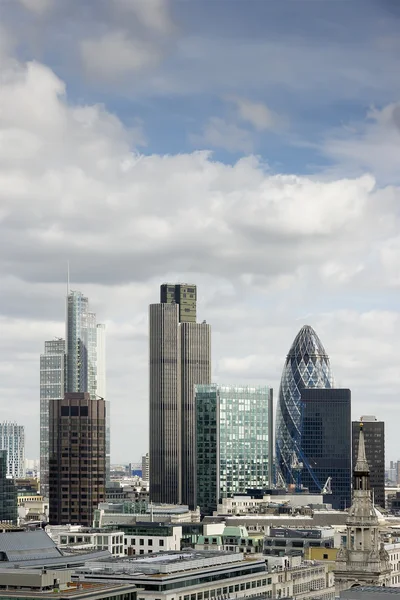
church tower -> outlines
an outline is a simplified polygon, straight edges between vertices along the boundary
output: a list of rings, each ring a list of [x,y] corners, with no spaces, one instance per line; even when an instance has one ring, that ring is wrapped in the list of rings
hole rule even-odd
[[[336,593],[357,585],[366,585],[383,586],[390,585],[390,574],[391,568],[388,554],[380,541],[378,519],[371,497],[369,464],[366,459],[363,425],[360,421],[358,454],[357,461],[353,471],[353,502],[348,514],[346,543],[339,550],[335,566],[335,575]]]

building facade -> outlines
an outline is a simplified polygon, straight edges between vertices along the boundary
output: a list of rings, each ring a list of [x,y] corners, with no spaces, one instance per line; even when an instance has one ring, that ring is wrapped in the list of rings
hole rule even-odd
[[[363,427],[366,455],[370,470],[370,484],[373,497],[374,503],[382,508],[385,508],[385,427],[383,421],[378,421],[375,416],[364,416],[360,419],[363,423]],[[352,423],[353,439],[352,443],[353,457],[354,464],[358,453],[358,439],[359,421]]]
[[[203,514],[211,514],[217,510],[217,504],[221,499],[245,492],[250,488],[266,489],[272,484],[273,449],[273,396],[272,389],[265,386],[256,387],[244,386],[221,386],[212,383],[211,385],[195,385],[196,407],[196,499]]]
[[[389,586],[391,581],[391,566],[388,553],[385,549],[380,537],[378,518],[372,500],[370,485],[370,473],[366,455],[363,427],[362,421],[359,425],[359,438],[357,458],[353,472],[353,502],[348,514],[347,523],[346,541],[338,551],[335,567],[335,583],[337,592],[356,586],[371,585]]]
[[[301,390],[302,430],[302,439],[301,444],[304,462],[309,468],[303,466],[302,475],[302,484],[312,493],[320,493],[328,481],[329,494],[325,499],[334,509],[344,510],[349,508],[351,504],[352,473],[351,468],[351,392],[347,389],[325,389],[315,388]]]
[[[297,482],[298,471],[292,469],[302,462],[306,470],[311,470],[311,465],[305,463],[302,448],[301,407],[301,389],[306,388],[333,388],[333,380],[329,358],[316,332],[306,324],[298,333],[288,353],[282,375],[277,408],[276,423],[276,463],[278,483],[292,484]]]
[[[8,467],[7,454],[7,450],[0,450],[0,523],[8,522],[7,523],[17,524],[18,511],[17,506],[17,489],[12,478],[7,475]]]
[[[106,412],[106,482],[110,482],[111,429],[110,412],[110,403],[107,398],[106,381],[106,330],[104,324],[97,324],[96,329],[96,396],[105,400]]]
[[[0,450],[7,450],[7,475],[15,479],[25,477],[25,434],[24,427],[16,423],[8,422],[0,423]]]
[[[177,304],[179,312],[178,318],[180,323],[187,322],[196,323],[197,313],[197,287],[193,284],[174,284],[166,283],[161,285],[160,290],[160,303]]]
[[[187,505],[193,510],[196,505],[195,491],[196,479],[196,425],[195,402],[195,384],[209,384],[211,380],[211,326],[205,323],[182,322],[179,327],[180,331],[181,351],[181,399],[182,421],[181,429],[182,447],[182,471],[181,475],[182,489],[182,503]]]
[[[87,526],[92,526],[94,511],[100,502],[105,502],[105,419],[105,400],[92,398],[89,393],[67,393],[62,400],[50,400],[49,413],[49,521],[51,525],[77,524]]]
[[[150,305],[149,329],[150,347],[150,458],[151,465],[150,482],[150,498],[153,502],[178,504],[182,502],[194,509],[195,501],[195,410],[194,384],[211,383],[211,337],[210,326],[204,322],[196,324],[196,287],[192,284],[162,284],[160,295],[161,303]]]
[[[66,347],[65,340],[60,338],[45,342],[44,352],[40,357],[40,490],[43,497],[49,498],[49,486],[48,482],[49,474],[49,403],[51,399],[59,399],[63,398],[66,390]]]
[[[178,306],[174,304],[152,304],[150,308],[149,323],[150,363],[149,367],[150,419],[150,428],[149,433],[151,469],[150,488],[150,499],[155,502],[181,504],[181,412],[180,338],[178,328]]]

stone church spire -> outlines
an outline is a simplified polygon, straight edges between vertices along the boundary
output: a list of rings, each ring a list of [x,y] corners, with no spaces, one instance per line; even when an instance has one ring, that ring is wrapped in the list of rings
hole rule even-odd
[[[353,502],[348,514],[346,542],[338,552],[335,568],[335,582],[337,591],[347,589],[355,585],[389,585],[391,568],[388,555],[380,541],[378,518],[372,501],[370,487],[370,475],[369,466],[366,458],[363,423],[360,422],[358,453],[357,460],[353,472]]]

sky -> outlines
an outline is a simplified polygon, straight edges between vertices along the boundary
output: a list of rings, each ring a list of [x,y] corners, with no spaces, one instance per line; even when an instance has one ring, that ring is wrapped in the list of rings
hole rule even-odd
[[[386,460],[400,459],[398,441],[400,366],[397,350],[400,336],[400,37],[400,3],[392,0],[0,0],[0,420],[14,420],[26,427],[26,457],[39,457],[39,357],[45,341],[64,334],[66,275],[69,260],[71,287],[90,297],[91,308],[107,328],[107,390],[112,409],[112,462],[138,461],[148,449],[148,304],[159,301],[159,285],[166,281],[195,283],[198,287],[198,318],[212,325],[212,370],[215,383],[272,385],[276,400],[285,357],[301,325],[313,326],[329,354],[336,385],[352,389],[352,415],[373,414],[386,423]]]

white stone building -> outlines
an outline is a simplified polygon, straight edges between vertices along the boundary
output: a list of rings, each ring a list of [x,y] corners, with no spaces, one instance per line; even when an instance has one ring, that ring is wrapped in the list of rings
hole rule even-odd
[[[56,543],[59,548],[72,548],[76,550],[107,550],[115,557],[120,557],[124,556],[124,533],[121,531],[97,530],[83,527],[79,525],[69,525],[65,526],[61,525],[48,525],[45,530],[51,539]]]

